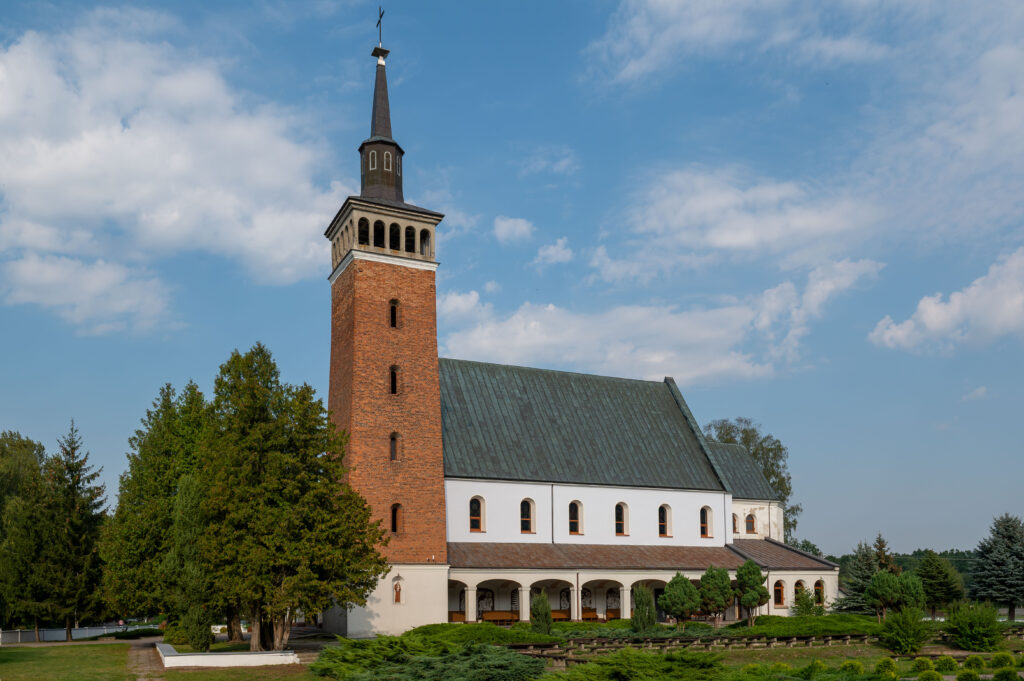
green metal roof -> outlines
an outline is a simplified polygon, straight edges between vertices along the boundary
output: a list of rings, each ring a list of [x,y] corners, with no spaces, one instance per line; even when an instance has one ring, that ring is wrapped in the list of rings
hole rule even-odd
[[[451,477],[708,490],[725,490],[707,455],[703,437],[671,378],[662,383],[440,358],[439,367],[445,476]]]
[[[712,461],[722,478],[727,488],[732,494],[733,498],[757,500],[777,500],[777,495],[766,480],[760,467],[743,445],[722,443],[706,440]]]

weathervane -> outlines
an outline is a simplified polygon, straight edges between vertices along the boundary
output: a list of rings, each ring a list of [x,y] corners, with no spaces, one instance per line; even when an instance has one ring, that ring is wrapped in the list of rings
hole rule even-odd
[[[379,47],[382,47],[382,19],[385,13],[381,6],[379,6],[379,13],[378,20],[376,24],[379,34]]]

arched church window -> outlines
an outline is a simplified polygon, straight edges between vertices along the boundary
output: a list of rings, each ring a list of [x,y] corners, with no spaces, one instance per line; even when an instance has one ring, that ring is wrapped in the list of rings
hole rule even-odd
[[[774,605],[779,606],[784,606],[785,602],[785,590],[784,583],[780,580],[775,582],[773,591],[774,593]]]
[[[392,171],[391,160],[391,153],[385,150],[384,155],[384,171]]]
[[[484,532],[484,506],[482,498],[478,497],[473,497],[469,503],[469,528],[471,532]]]
[[[397,251],[401,251],[401,227],[397,224],[390,224],[389,245],[390,250]]]
[[[628,534],[628,526],[627,509],[626,504],[619,502],[615,507],[615,532],[617,536],[624,536]]]
[[[400,457],[400,437],[398,433],[391,433],[390,437],[389,452],[389,457],[391,461],[397,461]]]
[[[390,385],[390,394],[397,395],[399,390],[399,370],[397,366],[392,366],[389,373]]]
[[[521,533],[533,533],[534,531],[533,521],[534,513],[534,502],[530,499],[522,499],[520,506],[520,517]]]
[[[795,584],[794,591],[795,595],[799,595],[801,593],[805,591],[805,585],[802,580],[798,580]]]
[[[377,167],[376,151],[372,150],[369,153],[369,169],[374,171]]]
[[[711,510],[709,507],[705,506],[700,509],[699,517],[700,529],[700,536],[703,538],[711,538],[712,525]]]
[[[754,514],[748,514],[745,519],[745,530],[747,534],[756,534],[756,520]]]
[[[415,253],[415,236],[416,232],[415,227],[407,226],[405,230],[405,252],[410,253]]]
[[[376,221],[374,224],[374,247],[384,248],[386,244],[385,232],[386,232],[384,223],[381,221]]]
[[[480,613],[489,612],[494,610],[494,591],[488,588],[478,589],[477,596],[477,612]]]
[[[519,590],[518,588],[513,588],[510,594],[510,608],[513,613],[518,613],[520,609]]]
[[[569,534],[574,535],[582,534],[582,520],[581,505],[579,501],[574,501],[569,504],[568,514],[569,526]]]
[[[369,222],[364,218],[359,220],[358,227],[358,243],[361,245],[369,245],[370,241],[369,226]]]
[[[391,533],[397,533],[400,531],[402,518],[401,505],[396,503],[391,506]]]
[[[394,299],[389,302],[389,326],[392,328],[398,328],[399,322],[399,301]]]
[[[825,586],[823,580],[817,580],[814,586],[814,600],[817,605],[824,605],[825,601]]]
[[[420,255],[427,256],[431,255],[430,239],[431,239],[429,230],[423,229],[420,234]]]
[[[671,526],[671,508],[667,505],[661,505],[658,510],[658,532],[660,537],[667,537],[671,536],[672,529]]]

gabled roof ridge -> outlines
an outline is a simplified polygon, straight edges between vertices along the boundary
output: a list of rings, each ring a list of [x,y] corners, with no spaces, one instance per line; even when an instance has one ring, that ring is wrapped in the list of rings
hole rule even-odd
[[[755,558],[741,549],[733,543],[730,543],[725,545],[735,553],[745,559],[750,560],[762,568],[768,568],[767,564],[760,562]],[[735,538],[732,542],[736,542]]]
[[[790,545],[784,542],[781,542],[776,539],[767,537],[763,540],[777,545],[793,552],[800,554],[829,566],[836,568],[840,567],[840,565],[824,558]]]
[[[664,381],[678,407],[682,413],[685,421],[693,433],[702,451],[723,489],[731,495],[733,492],[733,488],[715,458],[711,453],[709,446],[701,430],[673,378],[667,376]]]
[[[622,381],[652,385],[664,385],[663,381],[613,376],[557,369],[510,364],[446,357],[439,357],[439,361],[464,363],[520,370],[586,377],[617,381]]]

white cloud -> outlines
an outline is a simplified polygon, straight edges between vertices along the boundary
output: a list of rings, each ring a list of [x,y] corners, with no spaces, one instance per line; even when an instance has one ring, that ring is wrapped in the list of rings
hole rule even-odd
[[[535,229],[532,223],[525,219],[499,216],[494,219],[494,233],[499,242],[505,244],[513,241],[530,239]]]
[[[131,10],[102,10],[86,15],[80,25],[64,33],[25,33],[0,53],[0,257],[67,255],[134,271],[135,264],[186,251],[199,251],[234,258],[259,282],[286,283],[322,274],[328,263],[328,246],[321,233],[348,190],[339,183],[323,188],[313,178],[327,166],[323,145],[306,138],[308,126],[292,112],[256,102],[224,81],[218,65],[171,46],[157,37],[173,21],[161,14]],[[91,309],[102,319],[104,306],[81,301],[74,314],[61,314],[72,323],[89,326]],[[28,287],[24,296],[13,290],[7,298],[33,299],[31,273],[22,272],[15,283]],[[142,328],[153,322],[139,308],[129,314],[139,315],[132,328]]]
[[[503,288],[499,282],[492,280],[486,282],[484,288],[486,292],[491,294],[500,292]]]
[[[531,155],[520,164],[520,175],[524,176],[533,174],[548,173],[559,175],[570,175],[576,173],[581,167],[576,153],[569,147],[562,145],[538,147]]]
[[[541,247],[538,251],[533,263],[538,266],[550,264],[557,264],[570,262],[573,258],[574,254],[571,248],[568,247],[568,237],[561,237],[553,244],[549,244]]]
[[[979,386],[960,397],[962,402],[981,400],[987,396],[987,386]]]
[[[803,4],[790,0],[729,0],[682,2],[671,0],[623,0],[610,19],[605,34],[587,46],[586,55],[593,68],[589,75],[594,79],[617,83],[636,82],[658,72],[676,68],[679,63],[694,61],[686,58],[749,51],[759,53],[775,49],[787,49],[811,65],[878,59],[889,53],[888,48],[863,35],[850,34],[830,35],[824,32],[824,25],[834,23],[834,16],[822,19],[813,4]],[[832,16],[848,9],[857,12],[856,2],[847,7],[830,7]]]
[[[79,327],[84,333],[95,334],[126,330],[145,332],[167,321],[167,287],[157,278],[119,264],[97,260],[89,262],[62,256],[29,254],[21,258],[5,262],[0,267],[0,289],[6,304],[34,304],[54,311],[64,320]]]
[[[946,300],[940,292],[920,299],[914,313],[907,320],[897,323],[887,314],[869,335],[870,340],[877,345],[896,349],[913,350],[934,348],[948,350],[962,344],[982,345],[1008,335],[1024,336],[1024,247],[990,266],[988,272],[965,288],[949,295]]]
[[[505,363],[565,367],[616,375],[659,379],[669,374],[685,384],[708,383],[726,379],[766,377],[798,360],[800,340],[807,334],[809,324],[823,314],[825,304],[880,268],[879,263],[843,261],[822,266],[811,273],[802,292],[790,281],[760,294],[710,307],[681,308],[675,305],[628,305],[595,312],[578,312],[554,305],[525,303],[508,316],[496,316],[490,306],[481,306],[476,292],[448,295],[439,306],[444,322],[442,350],[448,356]]]

